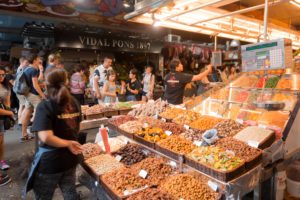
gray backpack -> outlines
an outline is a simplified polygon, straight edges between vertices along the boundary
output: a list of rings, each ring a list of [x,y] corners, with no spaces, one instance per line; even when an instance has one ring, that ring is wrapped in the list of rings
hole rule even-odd
[[[25,68],[27,69],[23,69],[21,70],[17,73],[13,88],[13,91],[17,94],[22,95],[26,95],[30,92],[30,88],[26,78],[26,76],[24,72],[30,67]]]

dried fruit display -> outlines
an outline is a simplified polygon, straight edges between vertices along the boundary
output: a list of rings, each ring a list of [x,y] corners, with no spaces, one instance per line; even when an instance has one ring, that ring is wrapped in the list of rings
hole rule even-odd
[[[215,192],[209,188],[206,182],[202,182],[201,180],[196,178],[191,175],[187,174],[177,174],[179,175],[175,175],[171,176],[164,181],[163,182],[159,188],[163,191],[164,191],[171,195],[177,199],[196,200],[214,200],[218,199],[219,195]]]
[[[252,121],[257,121],[263,112],[261,111],[250,110],[246,110],[242,109],[244,110],[240,110],[240,112],[237,117],[237,119],[245,121],[249,120]]]
[[[195,149],[189,154],[187,156],[192,159],[211,168],[225,172],[233,171],[244,164],[244,160],[240,158],[235,156],[233,152],[226,151],[218,147],[213,146],[209,146],[205,147],[202,146]]]
[[[129,166],[139,162],[146,158],[147,156],[145,152],[144,152],[142,147],[136,144],[135,144],[129,143],[131,144],[128,144],[112,154],[115,156],[120,156],[121,160],[120,161],[124,164]]]
[[[276,126],[283,129],[285,125],[289,118],[289,112],[273,111],[268,111],[263,113],[258,120],[258,121],[260,124],[271,125]]]
[[[229,119],[227,120],[225,120],[219,123],[215,126],[214,127],[218,132],[218,137],[228,137],[233,136],[239,132],[243,129],[245,128],[245,126],[233,120]]]
[[[165,111],[168,105],[168,103],[167,102],[160,99],[159,99],[155,101],[149,101],[145,104],[139,104],[141,105],[137,108],[136,108],[130,112],[129,111],[129,115],[136,116],[154,116],[159,114],[160,113]]]
[[[139,116],[138,119],[138,121],[147,126],[147,125],[151,127],[157,127],[162,125],[163,123],[162,121],[151,117],[145,116]]]
[[[111,155],[105,154],[101,154],[103,155],[96,156],[88,159],[84,162],[98,175],[101,175],[123,167],[123,164],[119,162],[113,157]]]
[[[246,102],[249,96],[249,92],[245,90],[238,90],[234,89],[232,93],[232,95],[230,100],[232,101],[241,103]]]
[[[201,115],[198,113],[191,111],[185,111],[185,113],[176,117],[175,119],[174,117],[174,122],[178,124],[185,125],[189,125],[194,121],[200,119]]]
[[[127,132],[133,134],[141,130],[142,130],[143,124],[140,122],[136,120],[134,121],[129,121],[119,126],[120,130],[121,128],[122,130]]]
[[[116,109],[131,109],[133,105],[133,103],[131,102],[119,102],[115,104],[114,107]]]
[[[202,134],[205,132],[201,130],[189,129],[187,130],[181,134],[182,137],[188,140],[193,142],[196,141],[201,141],[202,139]]]
[[[229,138],[224,138],[217,141],[215,145],[216,146],[222,149],[228,150],[234,152],[235,156],[242,158],[244,161],[248,162],[254,159],[259,156],[262,152],[262,151],[256,148],[251,147],[247,144],[246,143],[235,139],[231,137],[227,137]]]
[[[226,118],[233,119],[231,120],[236,120],[238,115],[240,112],[240,105],[236,104],[230,104],[229,107],[229,109],[225,112],[223,116]]]
[[[142,191],[127,198],[127,200],[151,200],[177,200],[171,196],[167,193],[155,188],[147,188],[147,189]]]
[[[190,124],[190,127],[201,130],[207,130],[212,128],[218,123],[222,121],[222,119],[209,116],[203,116],[198,119],[194,121]]]
[[[260,96],[260,92],[254,91],[252,91],[249,96],[248,100],[246,101],[250,104],[252,104],[257,101],[259,96]]]
[[[163,118],[169,119],[173,119],[177,117],[179,115],[180,115],[184,114],[185,110],[177,108],[174,108],[168,107],[164,112],[160,113],[160,116]]]
[[[142,130],[135,133],[137,136],[141,137],[145,140],[150,142],[154,142],[154,143],[166,138],[167,138],[167,136],[164,131],[163,129],[155,127],[151,128],[149,127],[147,128],[143,128]]]
[[[229,96],[229,89],[225,88],[224,88],[220,90],[215,92],[216,93],[211,94],[210,97],[211,99],[224,100],[228,100]]]
[[[195,145],[190,141],[179,136],[173,135],[174,136],[170,136],[165,139],[158,142],[157,144],[162,147],[179,154],[187,154],[191,152],[195,147]]]
[[[244,75],[242,76],[232,83],[232,86],[239,87],[247,88],[251,87],[250,88],[255,86],[258,80],[258,77],[256,76],[250,76]]]
[[[147,175],[146,179],[150,181],[151,184],[156,185],[157,185],[164,179],[168,176],[176,172],[174,168],[166,162],[168,162],[167,160],[163,158],[159,158],[149,157],[134,165],[130,168],[134,171],[139,172],[144,169],[147,173]]]
[[[83,148],[82,152],[84,159],[88,159],[95,156],[100,155],[101,151],[101,149],[99,145],[97,144],[89,143],[85,143],[87,144],[82,145],[82,150]]]
[[[82,114],[89,115],[97,114],[101,113],[101,110],[106,106],[99,104],[92,106],[88,108],[86,108],[85,113]]]
[[[108,142],[110,146],[110,151],[113,152],[114,152],[125,146],[128,142],[128,139],[126,137],[122,136],[116,136],[118,137],[108,138]],[[105,147],[103,142],[99,142],[98,144],[103,152],[104,150],[105,152]]]
[[[136,190],[147,187],[149,183],[148,179],[144,179],[138,175],[140,171],[136,171],[126,167],[123,167],[105,174],[102,177],[102,179],[112,190],[113,191],[120,196],[123,196],[135,190]]]
[[[265,88],[275,88],[280,78],[276,76],[272,76],[274,77],[269,77],[267,81],[266,80]]]
[[[282,77],[277,84],[276,88],[279,89],[289,89],[293,88],[292,80],[284,77]]]
[[[259,92],[259,96],[257,98],[257,102],[261,102],[270,101],[272,98],[273,94],[274,93],[269,91],[265,91],[263,92]]]
[[[182,133],[185,132],[185,131],[184,127],[175,123],[170,122],[166,122],[166,123],[161,124],[159,127],[163,129],[165,131],[170,131],[173,133],[171,134],[178,135]]]
[[[124,116],[119,116],[115,118],[110,119],[109,122],[114,125],[118,127],[119,126],[122,124],[124,124],[126,122],[136,120],[138,119],[134,117],[129,115],[122,115]]]
[[[256,85],[257,88],[264,88],[264,86],[266,82],[266,78],[265,77],[261,77]]]
[[[287,93],[276,93],[273,97],[272,101],[282,102],[286,103],[285,104],[284,110],[289,110],[289,111],[293,110],[294,107],[296,103],[297,99],[297,97],[295,95]]]

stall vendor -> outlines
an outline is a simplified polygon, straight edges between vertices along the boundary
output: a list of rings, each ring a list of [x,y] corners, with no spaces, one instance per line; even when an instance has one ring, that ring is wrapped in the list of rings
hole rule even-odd
[[[178,105],[183,103],[184,90],[187,83],[198,81],[202,79],[208,75],[212,70],[212,66],[208,65],[206,70],[203,72],[197,75],[193,75],[184,73],[182,73],[183,69],[183,66],[180,60],[176,59],[175,59],[171,61],[170,66],[170,71],[171,72],[166,75],[164,80],[165,84],[165,99],[171,104]]]

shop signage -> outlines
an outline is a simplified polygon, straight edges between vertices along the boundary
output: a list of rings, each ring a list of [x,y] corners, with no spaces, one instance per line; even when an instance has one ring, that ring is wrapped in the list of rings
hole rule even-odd
[[[56,46],[60,48],[67,48],[84,49],[103,50],[105,49],[115,51],[143,52],[159,53],[162,47],[162,43],[154,42],[148,40],[134,39],[130,39],[114,37],[109,35],[100,35],[84,34],[60,33],[55,38],[56,42]]]

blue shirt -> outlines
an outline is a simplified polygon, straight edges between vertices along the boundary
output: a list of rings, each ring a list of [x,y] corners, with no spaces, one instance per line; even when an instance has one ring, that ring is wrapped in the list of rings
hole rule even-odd
[[[39,70],[38,70],[33,67],[29,67],[29,68],[24,71],[24,72],[28,86],[30,87],[30,93],[37,95],[39,95],[37,91],[35,89],[33,85],[32,78],[38,78],[39,74]]]

